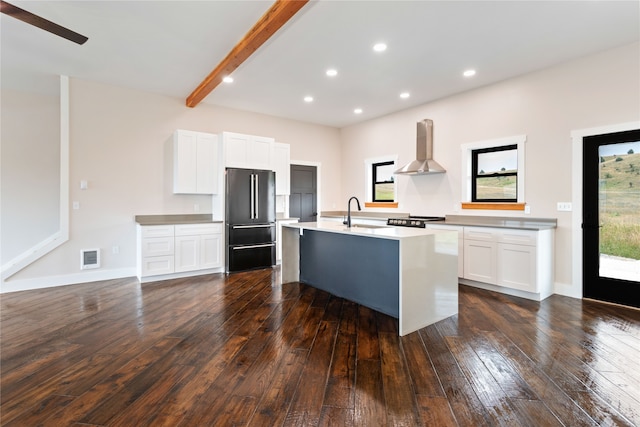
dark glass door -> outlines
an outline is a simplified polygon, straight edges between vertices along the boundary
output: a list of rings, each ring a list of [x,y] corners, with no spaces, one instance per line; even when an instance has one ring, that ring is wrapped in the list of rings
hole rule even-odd
[[[636,307],[640,307],[640,130],[628,131],[585,137],[583,143],[583,287],[584,297]]]

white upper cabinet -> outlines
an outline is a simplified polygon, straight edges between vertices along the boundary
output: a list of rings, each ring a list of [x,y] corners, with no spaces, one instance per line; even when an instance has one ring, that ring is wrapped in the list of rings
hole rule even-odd
[[[272,151],[274,142],[273,138],[240,134],[229,132],[222,132],[222,139],[224,144],[225,158],[225,166],[228,167],[254,169],[273,170],[272,159]]]
[[[274,142],[273,146],[272,165],[276,175],[276,195],[290,195],[290,145],[288,144]]]
[[[217,194],[218,182],[218,135],[185,130],[176,130],[174,134],[174,183],[173,192],[177,194]]]

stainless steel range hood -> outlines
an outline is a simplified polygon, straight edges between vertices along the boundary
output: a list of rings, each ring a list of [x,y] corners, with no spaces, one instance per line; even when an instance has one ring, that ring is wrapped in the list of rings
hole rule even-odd
[[[427,174],[442,173],[446,172],[444,168],[432,159],[433,147],[433,120],[426,119],[417,123],[416,157],[417,158],[394,172],[394,174],[416,175],[421,174]]]

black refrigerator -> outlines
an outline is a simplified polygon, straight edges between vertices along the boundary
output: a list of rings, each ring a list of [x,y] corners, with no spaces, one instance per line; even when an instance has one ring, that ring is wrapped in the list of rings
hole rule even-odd
[[[267,170],[257,170],[233,168],[226,168],[226,196],[225,211],[227,256],[226,257],[226,272],[233,272],[275,266],[276,250],[275,195],[275,172]]]

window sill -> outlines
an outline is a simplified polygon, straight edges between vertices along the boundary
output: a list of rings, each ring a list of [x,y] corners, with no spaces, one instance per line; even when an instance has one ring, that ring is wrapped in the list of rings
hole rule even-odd
[[[398,202],[365,202],[365,208],[398,208]]]
[[[462,209],[492,210],[509,210],[524,211],[525,209],[526,203],[498,203],[466,202],[462,202],[461,205]]]

